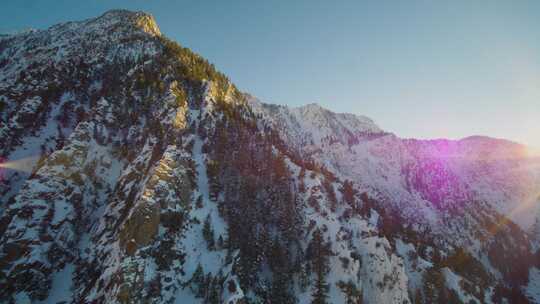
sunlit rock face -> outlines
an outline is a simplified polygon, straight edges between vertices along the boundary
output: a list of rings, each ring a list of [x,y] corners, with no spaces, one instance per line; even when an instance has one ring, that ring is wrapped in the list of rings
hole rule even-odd
[[[155,55],[159,47],[152,37],[161,35],[151,15],[120,10],[114,10],[106,13],[100,17],[77,22],[72,22],[56,25],[46,30],[39,30],[3,37],[0,44],[0,91],[1,113],[0,137],[4,139],[0,143],[0,151],[3,157],[3,180],[0,184],[0,201],[9,201],[36,167],[42,155],[47,155],[62,145],[77,125],[91,110],[101,92],[106,90],[115,74],[122,70],[113,71],[115,64],[130,62]]]
[[[457,141],[402,139],[388,133],[367,117],[335,113],[314,104],[296,108],[268,105],[238,91],[232,83],[203,58],[164,37],[150,14],[115,10],[94,18],[0,38],[0,138],[0,233],[0,303],[309,303],[322,300],[332,303],[538,303],[540,299],[539,222],[517,215],[535,215],[538,202],[539,163],[525,155],[522,145],[478,136]]]

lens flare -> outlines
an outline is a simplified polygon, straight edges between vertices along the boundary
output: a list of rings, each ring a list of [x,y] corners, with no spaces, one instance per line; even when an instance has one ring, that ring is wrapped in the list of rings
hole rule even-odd
[[[502,227],[504,227],[510,223],[517,217],[523,216],[523,213],[530,212],[538,212],[538,206],[534,206],[540,203],[540,191],[534,195],[531,195],[531,198],[526,200],[521,204],[519,204],[516,208],[512,209],[509,213],[501,217],[492,225],[488,229],[489,233],[493,235],[497,233]]]
[[[533,158],[540,158],[540,148],[534,147],[528,147],[527,150],[527,156]]]
[[[514,217],[518,217],[524,213],[535,212],[536,210],[535,205],[538,204],[540,197],[540,192],[539,192],[530,196],[530,198],[525,200],[524,202],[520,204],[510,212],[508,216],[511,218]]]
[[[5,169],[1,171],[8,169],[16,171],[21,171],[27,173],[31,173],[33,169],[35,164],[38,160],[40,156],[30,156],[28,157],[23,158],[16,160],[7,160],[0,159],[0,170]]]

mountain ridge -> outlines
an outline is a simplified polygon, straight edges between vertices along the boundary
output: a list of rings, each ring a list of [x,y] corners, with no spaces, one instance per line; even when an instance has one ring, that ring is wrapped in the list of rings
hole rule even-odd
[[[333,133],[323,133],[329,140],[322,142],[318,138],[311,146],[307,143],[314,140],[309,136],[320,131],[315,128],[302,127],[302,123],[290,122],[289,114],[283,114],[281,118],[277,118],[276,127],[288,130],[298,128],[303,131],[294,130],[294,137],[285,130],[283,136],[290,139],[302,138],[301,133],[307,130],[307,140],[291,140],[291,144],[307,153],[318,150],[322,147],[324,152],[319,160],[329,166],[347,167],[354,164],[359,155],[366,158],[383,156],[390,159],[391,155],[378,155],[379,152],[357,150],[355,158],[340,162],[345,150],[350,150],[364,143],[368,146],[373,144],[387,146],[383,149],[395,149],[394,155],[401,155],[405,158],[398,161],[404,162],[394,175],[400,175],[403,170],[408,170],[407,158],[417,158],[432,159],[436,162],[427,166],[435,165],[440,168],[435,170],[444,170],[459,181],[461,173],[455,172],[450,166],[467,167],[469,162],[474,165],[478,162],[488,165],[498,165],[506,161],[508,166],[522,166],[521,162],[532,163],[525,166],[536,167],[534,160],[529,158],[526,146],[502,139],[491,138],[484,136],[473,136],[458,140],[439,139],[425,140],[418,139],[400,138],[391,133],[386,133],[377,127],[376,131],[369,134],[363,134],[364,128],[356,130],[347,129],[343,131],[335,128]],[[540,187],[540,181],[525,169],[521,174],[515,174],[505,182],[506,186],[516,188],[510,192],[531,191]],[[272,120],[276,121],[277,112],[272,110],[272,105],[263,106],[259,104],[254,108],[262,115],[268,117]],[[531,189],[523,190],[517,190],[517,185],[512,185],[513,179],[518,180]],[[524,227],[530,226],[535,218],[536,210],[524,216],[529,216]],[[380,170],[376,168],[369,169],[364,165],[360,168],[355,168],[352,173]],[[530,201],[537,198],[533,195],[532,197],[522,198],[513,198],[514,204],[519,204],[523,200]],[[308,115],[303,115],[299,120],[318,121]],[[461,193],[466,190],[459,190],[462,186],[455,185],[453,193]],[[343,141],[336,138],[341,136],[351,136]],[[332,148],[339,142],[344,146],[336,149]],[[327,159],[324,153],[336,155]],[[469,195],[465,195],[462,199],[470,199]],[[452,165],[452,158],[458,163]],[[370,159],[367,165],[374,164]],[[505,174],[509,172],[508,169],[504,169]],[[355,179],[349,174],[347,178]],[[420,171],[414,174],[425,174]],[[287,107],[281,107],[286,111]],[[289,124],[285,128],[281,126]],[[496,177],[499,181],[502,177]],[[356,137],[349,134],[356,134]],[[514,164],[514,160],[519,162]],[[501,197],[501,201],[506,200]]]
[[[539,189],[525,160],[482,159],[465,162],[439,157],[442,151],[483,154],[490,146],[477,148],[457,143],[407,140],[383,131],[370,118],[348,114],[337,114],[315,105],[297,109],[263,104],[239,92],[229,80],[202,57],[163,37],[151,15],[121,10],[83,21],[67,23],[0,40],[0,135],[11,140],[0,143],[1,156],[9,163],[30,157],[27,172],[8,168],[0,185],[0,303],[37,303],[51,301],[110,303],[308,303],[327,299],[333,303],[444,303],[448,302],[511,303],[539,302],[538,223],[520,227],[506,216],[511,213],[502,207],[520,203],[519,197]],[[503,146],[495,152],[505,156],[510,150]]]
[[[474,135],[469,135],[458,138],[434,137],[421,138],[411,137],[403,137],[388,131],[383,131],[383,129],[378,126],[372,118],[366,115],[349,112],[336,112],[324,106],[317,102],[305,103],[307,104],[292,107],[285,104],[278,104],[271,102],[264,102],[260,100],[255,96],[253,94],[244,92],[243,94],[246,95],[247,99],[258,107],[261,107],[263,104],[270,107],[274,106],[292,109],[299,109],[311,108],[320,109],[323,111],[329,112],[336,115],[353,116],[358,118],[361,120],[366,120],[372,123],[383,132],[392,134],[405,140],[429,141],[433,142],[442,141],[454,142],[465,141],[473,141],[477,140],[484,141],[503,141],[509,144],[514,144],[523,147],[528,147],[528,145],[517,141],[501,137],[495,137],[487,135],[482,135],[478,134]]]

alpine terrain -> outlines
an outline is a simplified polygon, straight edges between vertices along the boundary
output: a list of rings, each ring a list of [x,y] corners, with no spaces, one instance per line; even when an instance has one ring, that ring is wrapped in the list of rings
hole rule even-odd
[[[115,9],[93,19],[55,25],[50,28],[0,36],[0,303],[468,303],[540,303],[540,160],[529,154],[527,147],[505,140],[476,136],[458,140],[421,140],[400,138],[384,130],[367,117],[334,113],[315,104],[296,108],[267,104],[241,91],[202,57],[164,37],[150,14]]]

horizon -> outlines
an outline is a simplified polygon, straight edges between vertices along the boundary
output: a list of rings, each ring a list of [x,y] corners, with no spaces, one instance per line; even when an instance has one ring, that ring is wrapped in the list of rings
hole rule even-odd
[[[472,136],[485,136],[513,141],[536,149],[540,148],[540,88],[540,61],[532,55],[540,51],[540,44],[536,37],[540,23],[537,14],[540,3],[526,1],[516,5],[497,2],[436,4],[418,1],[408,4],[387,5],[369,2],[335,5],[311,4],[309,13],[302,4],[280,5],[258,4],[220,4],[171,3],[166,10],[161,2],[148,3],[140,1],[128,2],[120,1],[77,4],[59,1],[52,5],[35,1],[0,4],[4,24],[0,30],[43,29],[59,23],[96,17],[111,9],[119,8],[152,13],[163,34],[200,54],[228,76],[239,88],[265,102],[295,107],[311,103],[316,103],[336,113],[350,113],[369,117],[384,130],[403,138],[458,140]],[[37,14],[45,5],[51,13],[44,16]]]

